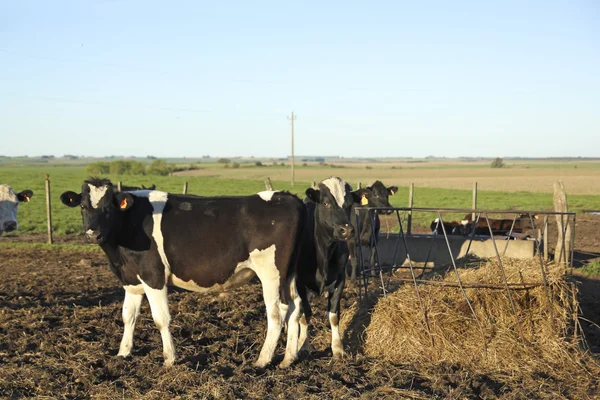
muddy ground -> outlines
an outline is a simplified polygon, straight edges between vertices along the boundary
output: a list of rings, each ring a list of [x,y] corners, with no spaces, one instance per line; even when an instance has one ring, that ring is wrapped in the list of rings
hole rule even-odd
[[[425,371],[414,365],[390,365],[366,357],[361,352],[367,304],[361,306],[362,311],[343,334],[348,355],[344,360],[332,362],[329,346],[330,335],[324,311],[326,299],[314,300],[315,315],[311,329],[313,353],[286,370],[270,367],[263,370],[253,367],[266,333],[266,319],[260,286],[257,282],[250,283],[226,299],[175,290],[170,293],[171,329],[177,352],[176,366],[164,369],[160,336],[153,323],[147,301],[143,305],[136,327],[134,349],[131,357],[125,360],[116,357],[122,333],[121,311],[123,290],[107,268],[103,253],[99,251],[0,246],[0,396],[6,398],[238,398],[510,398],[552,398],[561,392],[561,397],[572,398],[572,391],[542,377],[543,385],[524,379],[521,385],[506,384],[493,377],[467,375],[455,366],[440,364],[438,368]],[[580,261],[599,258],[600,246],[597,230],[598,217],[578,216],[576,248]],[[597,280],[574,274],[580,289],[580,303],[586,320],[600,322],[600,284]],[[582,321],[590,347],[597,355],[600,350],[600,330],[590,322]],[[357,288],[350,287],[344,295],[343,309],[357,308]],[[43,237],[30,235],[17,238],[1,238],[7,241],[44,241]],[[284,343],[283,336],[277,351],[277,361],[282,358]],[[58,238],[62,241],[82,242],[79,238]],[[597,394],[588,391],[589,399]]]

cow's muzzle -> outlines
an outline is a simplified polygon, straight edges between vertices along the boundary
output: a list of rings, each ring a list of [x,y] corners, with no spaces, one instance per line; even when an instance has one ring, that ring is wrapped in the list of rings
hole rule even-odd
[[[86,232],[86,236],[89,240],[99,242],[102,240],[102,236],[100,232],[96,230],[88,229]]]
[[[346,240],[353,238],[355,234],[355,230],[354,229],[351,225],[347,224],[346,225],[340,226],[338,228],[338,232],[339,236],[341,239]]]
[[[9,221],[4,223],[4,229],[2,229],[6,232],[10,232],[16,230],[17,230],[17,222],[15,221]]]

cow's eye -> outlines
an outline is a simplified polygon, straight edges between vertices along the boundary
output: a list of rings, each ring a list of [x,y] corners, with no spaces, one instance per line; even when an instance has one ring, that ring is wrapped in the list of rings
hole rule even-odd
[[[324,206],[327,208],[331,208],[332,206],[331,207],[331,203],[327,202],[324,202]]]

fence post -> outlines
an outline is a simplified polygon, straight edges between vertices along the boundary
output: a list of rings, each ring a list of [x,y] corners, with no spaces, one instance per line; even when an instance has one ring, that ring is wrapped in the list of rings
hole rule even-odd
[[[121,192],[122,190],[122,183],[123,182],[119,181],[117,183],[117,188],[118,192]]]
[[[270,177],[267,177],[264,182],[265,184],[266,190],[272,191],[274,190],[271,182]]]
[[[407,222],[407,234],[411,235],[412,221],[412,213],[413,203],[414,187],[414,183],[411,183],[409,188],[409,192],[408,207],[410,210],[408,211]]]
[[[186,181],[183,186],[183,194],[187,194],[188,188],[188,182]]]
[[[360,182],[358,182],[358,189],[361,189],[362,187],[362,183]]]
[[[477,209],[477,190],[478,190],[477,186],[477,182],[474,182],[473,189],[472,204],[472,208],[473,210]],[[472,221],[475,221],[476,215],[476,214],[474,211],[472,214]]]
[[[557,243],[555,250],[554,260],[558,262],[564,262],[565,266],[569,264],[569,259],[571,247],[571,230],[570,223],[567,223],[568,219],[568,216],[560,215],[555,215],[557,223],[558,233]],[[554,195],[553,199],[554,207],[554,211],[559,212],[567,212],[568,208],[565,189],[562,181],[560,180],[554,183]],[[563,228],[565,231],[563,234]]]
[[[50,187],[50,183],[49,176],[47,173],[45,176],[46,202],[47,216],[47,221],[48,227],[47,225],[48,233],[48,244],[53,244],[52,220],[51,215],[51,204]]]

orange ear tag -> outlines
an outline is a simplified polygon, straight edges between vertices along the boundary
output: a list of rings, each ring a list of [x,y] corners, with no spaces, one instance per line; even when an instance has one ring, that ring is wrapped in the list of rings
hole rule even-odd
[[[367,200],[366,195],[362,195],[361,200],[361,205],[368,205],[368,198]]]
[[[128,204],[126,198],[125,198],[121,201],[120,206],[121,209],[126,209]]]

